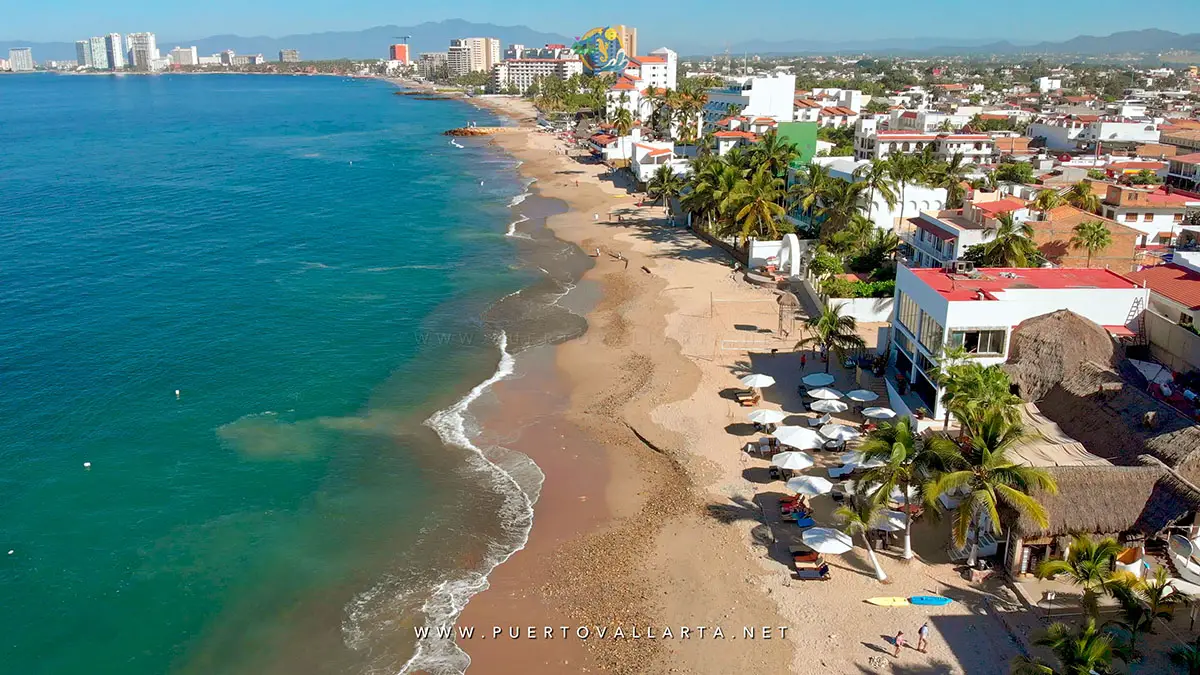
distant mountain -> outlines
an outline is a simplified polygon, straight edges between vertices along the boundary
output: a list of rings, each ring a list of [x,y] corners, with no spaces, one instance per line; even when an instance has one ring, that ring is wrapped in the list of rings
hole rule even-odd
[[[230,49],[242,54],[262,53],[269,59],[274,59],[280,49],[299,49],[302,59],[313,60],[344,58],[386,58],[388,45],[401,42],[400,37],[411,35],[409,42],[413,54],[446,50],[451,39],[467,37],[496,37],[505,45],[514,43],[536,46],[547,44],[570,44],[574,39],[562,35],[537,31],[524,26],[503,26],[473,23],[462,20],[449,20],[438,22],[428,22],[413,26],[380,26],[364,30],[292,35],[282,37],[222,35],[196,39],[174,40],[159,36],[158,45],[163,54],[175,46],[196,46],[200,55],[207,55]],[[31,47],[35,60],[59,59],[71,60],[76,58],[74,44],[69,42],[30,43],[18,41],[0,42],[0,57],[6,58],[8,49],[15,47]]]

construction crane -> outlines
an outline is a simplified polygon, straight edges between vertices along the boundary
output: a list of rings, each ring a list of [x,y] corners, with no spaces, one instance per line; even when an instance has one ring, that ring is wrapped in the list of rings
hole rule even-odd
[[[408,44],[408,42],[412,37],[411,35],[408,35],[404,36],[397,36],[392,39],[401,40],[403,40],[403,44]]]

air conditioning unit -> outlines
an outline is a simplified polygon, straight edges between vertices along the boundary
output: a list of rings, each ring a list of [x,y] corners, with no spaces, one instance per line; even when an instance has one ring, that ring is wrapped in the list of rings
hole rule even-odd
[[[975,271],[974,263],[970,261],[954,260],[952,263],[954,267],[954,272],[957,274],[971,274]]]

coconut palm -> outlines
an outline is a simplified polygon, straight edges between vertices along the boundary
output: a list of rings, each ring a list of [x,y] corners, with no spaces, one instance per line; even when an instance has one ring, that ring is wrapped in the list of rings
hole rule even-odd
[[[984,258],[988,266],[1005,267],[1031,267],[1038,254],[1038,250],[1032,238],[1034,233],[1032,228],[1028,223],[1015,221],[1011,213],[1002,213],[997,218],[1000,224],[992,234],[991,240],[984,244]]]
[[[835,274],[840,273],[843,269],[843,264],[841,259],[830,251],[823,245],[819,245],[813,250],[813,254],[807,266],[808,272],[817,279],[822,279]]]
[[[907,515],[904,531],[904,559],[914,558],[911,543],[911,488],[920,487],[923,477],[937,474],[958,466],[963,460],[958,446],[945,436],[936,436],[923,440],[914,432],[912,419],[905,415],[893,424],[885,423],[869,434],[858,450],[865,463],[875,460],[882,461],[884,465],[867,471],[857,484],[873,490],[877,501],[885,502],[894,491],[899,490],[903,495],[903,511]]]
[[[1062,195],[1058,191],[1051,189],[1043,189],[1038,191],[1032,203],[1034,209],[1042,212],[1044,220],[1047,212],[1054,208],[1061,206],[1064,202]]]
[[[1115,574],[1115,562],[1123,547],[1113,538],[1106,538],[1098,541],[1081,534],[1074,537],[1066,559],[1043,561],[1035,571],[1039,579],[1062,577],[1073,585],[1080,586],[1083,591],[1082,605],[1094,615],[1097,613],[1099,594],[1110,591],[1110,584],[1118,580]]]
[[[967,467],[939,475],[923,488],[927,504],[934,509],[941,508],[939,496],[954,490],[965,490],[966,494],[955,509],[953,520],[953,538],[957,547],[966,546],[969,533],[973,533],[967,564],[973,567],[977,557],[979,532],[985,519],[994,534],[1001,534],[999,506],[1003,505],[1032,520],[1040,527],[1048,526],[1047,510],[1029,493],[1039,489],[1052,494],[1057,493],[1057,486],[1052,477],[1043,469],[1015,463],[1008,459],[1007,452],[1026,437],[1021,426],[1007,421],[1001,415],[993,413],[981,422],[971,439],[971,445],[964,453]]]
[[[822,204],[817,210],[817,214],[822,217],[821,234],[823,239],[828,239],[850,225],[854,216],[860,212],[859,204],[862,194],[866,189],[866,184],[861,182],[854,183],[834,179],[826,188]]]
[[[670,209],[670,199],[678,196],[685,185],[684,179],[679,176],[670,165],[661,165],[647,184],[647,193],[654,199],[663,198],[664,214]]]
[[[1100,209],[1100,198],[1093,190],[1090,183],[1086,180],[1081,180],[1070,187],[1063,195],[1064,200],[1069,204],[1082,210],[1097,213]]]
[[[1000,365],[985,366],[976,361],[968,360],[969,353],[960,346],[952,346],[944,349],[941,361],[942,369],[937,379],[942,389],[942,402],[946,412],[944,429],[948,428],[951,413],[959,422],[965,436],[972,436],[979,432],[982,424],[992,416],[997,416],[1011,424],[1017,424],[1021,418],[1020,407],[1022,400],[1011,392],[1011,379]]]
[[[946,208],[951,209],[962,208],[965,197],[965,190],[963,185],[969,172],[974,169],[974,165],[964,162],[963,155],[955,153],[948,162],[939,162],[931,169],[929,179],[932,186],[947,190]]]
[[[859,496],[853,496],[848,504],[837,509],[834,513],[834,517],[842,522],[842,529],[850,535],[861,534],[877,579],[882,582],[887,582],[887,576],[880,564],[869,539],[868,533],[880,519],[883,506],[874,500]]]
[[[829,247],[837,253],[844,256],[856,251],[863,250],[875,232],[879,232],[872,221],[868,220],[865,215],[855,211],[843,228],[827,238]]]
[[[1200,675],[1200,636],[1198,636],[1191,642],[1174,648],[1169,655],[1170,661],[1188,675]]]
[[[1173,618],[1176,607],[1184,602],[1182,594],[1175,591],[1165,568],[1159,567],[1153,576],[1147,579],[1136,579],[1126,573],[1115,573],[1107,585],[1108,592],[1119,601],[1121,608],[1120,618],[1105,623],[1105,627],[1115,629],[1128,636],[1127,641],[1122,645],[1123,659],[1128,661],[1138,658],[1137,639],[1141,633],[1154,633],[1157,621],[1168,621]]]
[[[774,176],[781,177],[785,174],[791,162],[799,157],[799,151],[796,145],[779,136],[776,131],[768,131],[751,150],[751,155],[757,165],[765,168]]]
[[[1093,254],[1107,249],[1113,242],[1111,232],[1105,224],[1098,220],[1091,220],[1080,223],[1073,228],[1074,235],[1070,241],[1070,246],[1074,249],[1085,249],[1087,253],[1087,267],[1090,268],[1090,264]]]
[[[1015,657],[1011,663],[1012,675],[1105,675],[1111,672],[1111,666],[1114,656],[1111,637],[1098,629],[1094,620],[1089,618],[1076,634],[1064,623],[1053,623],[1033,644],[1047,648],[1056,656],[1057,666],[1050,665],[1040,659],[1024,656]]]
[[[896,184],[889,170],[888,164],[880,160],[874,159],[854,170],[854,174],[866,187],[869,193],[869,198],[867,212],[867,218],[871,217],[875,197],[877,193],[890,208],[894,208],[897,202],[896,190]]]
[[[752,236],[768,239],[779,239],[784,231],[789,230],[782,220],[787,211],[779,203],[784,193],[783,180],[771,174],[764,168],[760,168],[750,179],[741,181],[730,196],[734,229],[743,245]]]
[[[840,303],[831,307],[826,307],[819,315],[807,318],[805,324],[810,334],[795,345],[794,349],[798,350],[816,346],[826,355],[825,372],[829,371],[828,353],[833,350],[840,360],[844,359],[847,351],[851,349],[861,349],[865,344],[863,338],[858,335],[856,320],[851,316],[843,315],[846,303]]]
[[[629,109],[622,107],[617,110],[613,117],[613,123],[615,130],[620,137],[628,136],[634,125],[634,121],[632,113]]]
[[[826,167],[813,162],[802,167],[796,174],[794,183],[788,190],[788,196],[793,208],[798,208],[805,213],[815,213],[815,209],[826,199],[829,190],[835,179],[831,178]]]
[[[922,181],[925,177],[926,165],[919,155],[899,153],[893,153],[887,158],[888,173],[900,189],[899,199],[901,208],[899,218],[904,223],[906,190],[909,185]]]

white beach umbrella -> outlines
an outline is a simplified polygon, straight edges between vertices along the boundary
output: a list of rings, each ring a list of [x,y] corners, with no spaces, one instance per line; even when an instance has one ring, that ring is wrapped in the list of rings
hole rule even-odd
[[[751,388],[762,388],[769,387],[775,384],[775,379],[769,375],[761,374],[752,374],[744,376],[740,379],[741,385]]]
[[[889,420],[896,417],[896,412],[889,408],[883,407],[871,407],[863,409],[862,413],[864,416],[872,419],[885,420]]]
[[[907,515],[899,511],[891,510],[882,510],[872,524],[873,529],[893,532],[904,530],[908,520]]]
[[[850,408],[847,404],[837,400],[818,400],[809,406],[811,410],[824,413],[841,413],[846,411]]]
[[[854,439],[861,435],[859,431],[848,426],[839,424],[827,424],[819,428],[820,435],[827,439],[833,440],[846,441]]]
[[[855,451],[849,451],[844,453],[839,457],[839,461],[844,464],[856,464],[862,461],[862,453]]]
[[[804,427],[788,426],[781,426],[776,429],[773,435],[784,445],[801,450],[822,448],[825,442],[816,431]]]
[[[826,554],[842,554],[850,551],[853,547],[852,541],[849,535],[836,529],[820,527],[815,527],[805,530],[802,534],[802,542],[816,552]]]
[[[800,476],[791,479],[787,482],[786,486],[788,490],[807,496],[815,496],[829,493],[833,487],[833,483],[826,479],[818,476]]]
[[[843,394],[838,390],[825,387],[814,389],[807,392],[810,397],[821,400],[834,400],[842,398]]]
[[[749,421],[760,424],[776,424],[782,421],[788,415],[782,411],[770,409],[757,409],[748,414]]]
[[[815,463],[813,458],[809,455],[803,452],[795,451],[777,453],[772,459],[771,464],[779,468],[797,471],[811,468]]]
[[[835,377],[833,375],[825,373],[813,373],[802,378],[803,383],[808,386],[817,387],[823,387],[831,384],[835,381]]]
[[[846,395],[849,399],[860,402],[869,402],[877,400],[880,396],[876,393],[868,390],[857,389],[849,392]]]
[[[893,502],[902,503],[905,497],[905,492],[899,486],[895,486],[889,494],[889,500]],[[907,491],[910,501],[917,496],[917,490],[916,486],[910,486]]]
[[[865,469],[869,469],[881,467],[885,465],[886,461],[877,457],[872,459],[864,461],[860,461],[858,464],[859,468]]]

